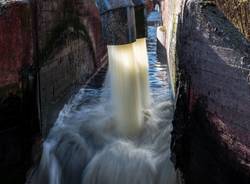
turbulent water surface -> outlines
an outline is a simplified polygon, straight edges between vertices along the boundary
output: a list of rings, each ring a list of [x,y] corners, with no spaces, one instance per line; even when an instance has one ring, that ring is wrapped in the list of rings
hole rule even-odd
[[[116,123],[113,117],[110,94],[111,92],[108,75],[105,82],[101,87],[89,87],[81,90],[73,98],[63,109],[43,146],[43,152],[41,161],[32,183],[39,184],[167,184],[171,184],[175,183],[175,172],[169,160],[170,154],[169,146],[170,142],[171,121],[173,113],[171,97],[171,92],[169,88],[166,66],[162,65],[157,61],[156,50],[156,27],[149,25],[148,32],[149,77],[151,96],[151,104],[149,109],[145,110],[143,119],[142,130],[136,135],[127,137],[116,131]],[[151,19],[156,18],[151,14]]]

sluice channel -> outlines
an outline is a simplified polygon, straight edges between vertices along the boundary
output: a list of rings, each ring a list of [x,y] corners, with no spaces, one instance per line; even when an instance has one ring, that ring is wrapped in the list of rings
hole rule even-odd
[[[148,53],[148,63],[144,63],[145,66],[138,66],[148,70],[148,77],[143,72],[137,73],[138,77],[132,77],[136,72],[135,63],[130,65],[127,61],[126,71],[122,70],[119,66],[114,67],[115,60],[119,60],[121,55],[115,55],[117,50],[113,48],[109,48],[110,54],[115,54],[109,57],[114,59],[109,65],[107,72],[101,72],[97,77],[102,78],[104,82],[100,84],[95,84],[91,83],[85,88],[80,90],[62,109],[56,122],[43,145],[43,151],[41,161],[33,176],[32,183],[37,184],[151,184],[174,184],[176,178],[174,169],[170,161],[170,133],[172,129],[173,106],[166,65],[159,63],[156,52],[157,41],[156,37],[157,25],[160,17],[157,12],[153,12],[148,16],[148,21],[151,22],[148,27],[147,47]],[[119,77],[119,84],[112,84],[112,77]],[[130,78],[122,76],[123,72],[127,73],[130,68]],[[132,121],[139,122],[140,127],[137,131],[133,131],[138,128]],[[124,57],[133,57],[123,50]],[[142,93],[139,91],[148,89],[150,94]],[[117,118],[117,111],[129,110],[127,113],[119,112]],[[130,49],[131,45],[121,49]],[[137,48],[136,53],[141,51]],[[140,57],[145,60],[146,56]],[[139,54],[147,54],[143,52]]]
[[[0,184],[223,184],[250,184],[250,26],[249,22],[250,0],[229,1],[225,0],[71,0],[0,0]]]

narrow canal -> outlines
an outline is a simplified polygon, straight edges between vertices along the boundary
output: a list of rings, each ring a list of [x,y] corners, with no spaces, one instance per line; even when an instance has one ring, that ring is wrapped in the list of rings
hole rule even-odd
[[[97,77],[102,77],[104,82],[101,85],[97,84],[91,84],[78,92],[62,110],[55,124],[43,145],[43,152],[40,164],[33,178],[33,183],[38,184],[121,184],[175,184],[175,173],[172,165],[170,161],[170,133],[172,128],[171,124],[173,113],[173,107],[171,97],[171,92],[168,80],[167,66],[158,62],[156,52],[157,42],[156,37],[157,23],[159,16],[156,12],[152,12],[148,18],[148,21],[156,21],[155,27],[152,23],[148,27],[148,37],[147,42],[149,61],[149,77],[151,96],[151,104],[149,109],[145,110],[144,115],[144,121],[142,130],[138,135],[131,137],[124,137],[115,131],[115,122],[112,116],[111,97],[111,92],[109,76],[102,72]]]

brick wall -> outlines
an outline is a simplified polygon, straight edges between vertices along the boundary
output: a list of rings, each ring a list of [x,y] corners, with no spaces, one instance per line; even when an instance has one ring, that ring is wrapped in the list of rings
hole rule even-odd
[[[71,95],[75,92],[87,81],[89,77],[101,67],[106,61],[106,48],[101,35],[100,17],[94,1],[84,0],[34,0],[30,1],[22,0],[13,0],[9,1],[0,1],[0,139],[0,174],[1,182],[7,184],[24,183],[27,170],[30,166],[31,162],[31,148],[35,134],[40,133],[46,136],[54,122],[59,112]],[[37,106],[40,113],[37,114]],[[39,134],[37,140],[41,139]]]
[[[106,54],[106,47],[102,39],[100,19],[98,10],[93,1],[85,0],[37,0],[36,7],[38,33],[38,57],[41,69],[40,73],[41,109],[42,126],[44,135],[48,133],[49,129],[53,124],[59,111],[68,98],[70,94],[81,86],[103,63],[103,58]]]

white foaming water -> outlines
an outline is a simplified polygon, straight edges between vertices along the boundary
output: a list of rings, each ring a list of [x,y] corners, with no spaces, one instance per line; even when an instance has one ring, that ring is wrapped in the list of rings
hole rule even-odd
[[[113,107],[114,114],[114,118],[117,123],[117,129],[121,134],[126,135],[134,135],[139,132],[142,122],[142,114],[141,93],[140,86],[141,88],[140,73],[140,68],[134,58],[134,44],[126,44],[124,45],[112,46],[108,46],[109,64],[109,68],[111,83],[111,88],[112,90],[111,95],[111,99]]]
[[[134,45],[126,45],[116,48],[110,47],[109,52],[111,62],[105,85],[102,89],[82,89],[63,109],[43,146],[43,152],[41,161],[32,181],[33,184],[176,184],[176,178],[174,169],[170,161],[170,133],[172,128],[171,124],[173,113],[173,106],[170,96],[170,91],[167,79],[167,74],[165,66],[161,66],[156,60],[155,43],[155,27],[149,27],[149,34],[149,78],[152,94],[152,100],[147,102],[140,91],[147,79],[139,76],[144,75],[137,71],[145,66],[139,66],[138,61],[143,59],[133,60],[136,49]],[[143,110],[148,102],[149,104],[147,110]],[[117,73],[112,74],[111,70],[117,70]],[[119,103],[123,103],[124,107],[119,107]],[[121,86],[121,88],[112,86],[113,85]],[[123,136],[128,134],[134,136]],[[122,110],[129,110],[123,113]],[[124,117],[124,113],[129,117]]]
[[[143,120],[143,112],[149,107],[150,103],[149,87],[148,74],[148,57],[146,43],[146,38],[137,39],[134,43],[116,46],[108,46],[109,60],[109,68],[112,92],[111,99],[113,104],[114,116],[117,123],[117,130],[122,134],[127,136],[136,135],[140,130],[142,126]]]

